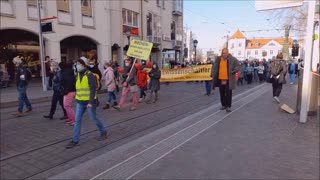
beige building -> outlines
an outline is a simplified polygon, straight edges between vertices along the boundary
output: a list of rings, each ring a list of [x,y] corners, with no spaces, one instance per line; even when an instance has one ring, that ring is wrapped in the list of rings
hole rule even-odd
[[[150,60],[155,61],[162,65],[162,54],[169,50],[173,50],[176,52],[177,60],[181,59],[182,40],[183,0],[134,0],[105,1],[99,0],[40,0],[41,4],[40,10],[41,14],[42,23],[49,23],[43,28],[51,32],[43,33],[45,54],[58,61],[73,61],[84,55],[89,56],[93,59],[97,59],[101,69],[104,61],[109,60],[118,61],[121,65],[126,52],[128,43],[128,39],[140,39],[145,41],[149,41],[154,43]],[[1,39],[0,46],[1,50],[0,55],[0,63],[10,63],[14,56],[20,55],[39,76],[39,29],[37,0],[0,0],[0,11],[0,33]]]

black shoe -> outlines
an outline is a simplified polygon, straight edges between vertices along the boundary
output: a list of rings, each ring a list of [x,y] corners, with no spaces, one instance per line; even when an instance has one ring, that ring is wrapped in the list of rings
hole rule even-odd
[[[51,120],[53,119],[53,116],[47,115],[42,116],[45,118],[47,118]]]
[[[105,109],[109,109],[111,107],[109,106],[111,105],[107,104],[102,108]]]
[[[219,109],[221,110],[225,110],[227,108],[223,106]]]
[[[69,116],[65,115],[59,119],[62,120],[68,119],[68,117]]]
[[[226,112],[231,112],[231,108],[227,107],[226,110]]]
[[[78,142],[76,142],[72,141],[68,143],[66,147],[66,149],[70,149],[74,147],[79,145]]]
[[[100,102],[97,98],[96,103],[97,108],[100,104]]]
[[[107,132],[104,133],[100,135],[100,136],[96,138],[97,141],[101,141],[107,139],[108,139],[108,137]]]
[[[115,102],[114,101],[113,106],[117,106],[118,104],[119,103]]]

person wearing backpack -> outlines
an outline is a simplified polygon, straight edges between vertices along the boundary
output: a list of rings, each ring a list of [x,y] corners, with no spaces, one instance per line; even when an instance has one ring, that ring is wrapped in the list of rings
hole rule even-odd
[[[28,81],[32,80],[31,79],[31,73],[28,69],[23,66],[22,61],[19,57],[15,57],[13,60],[13,62],[15,65],[17,69],[16,80],[16,85],[18,93],[18,99],[19,103],[18,107],[18,111],[15,115],[19,117],[20,117],[28,113],[32,112],[32,107],[30,102],[27,96],[27,93]],[[27,111],[23,112],[24,103],[25,105],[26,103]]]
[[[73,133],[72,141],[68,143],[66,147],[67,149],[72,148],[78,145],[79,143],[81,126],[82,122],[82,118],[86,110],[88,110],[88,113],[91,120],[94,121],[101,135],[96,139],[99,141],[107,139],[107,132],[105,128],[100,119],[96,116],[97,98],[96,83],[96,79],[92,72],[87,69],[87,64],[86,60],[78,59],[76,66],[77,70],[76,81],[76,97],[75,95],[76,103],[76,108],[75,123]]]
[[[286,83],[287,66],[286,62],[283,59],[283,54],[281,53],[279,53],[276,58],[276,59],[271,62],[270,70],[269,70],[271,75],[272,81],[273,93],[273,97],[275,102],[280,103],[279,97],[282,90],[282,86]]]
[[[101,90],[101,82],[102,74],[98,67],[98,64],[95,63],[95,60],[88,60],[89,62],[88,70],[92,72],[96,79],[96,89],[97,91]],[[100,103],[98,97],[97,100],[97,105],[98,107]]]

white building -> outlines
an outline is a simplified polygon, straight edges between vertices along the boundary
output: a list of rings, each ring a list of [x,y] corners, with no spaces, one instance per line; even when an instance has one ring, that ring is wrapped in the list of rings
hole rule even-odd
[[[161,65],[162,59],[162,51],[175,51],[177,60],[182,59],[183,11],[183,1],[179,0],[169,1],[165,0],[147,1],[133,1],[129,0],[113,1],[91,0],[39,0],[42,4],[41,9],[41,18],[58,17],[50,19],[54,25],[54,33],[43,34],[44,38],[45,55],[49,56],[57,61],[72,61],[76,60],[81,56],[91,56],[99,62],[102,69],[103,62],[107,60],[112,60],[122,64],[128,43],[128,38],[149,41],[155,43],[149,60],[156,61]],[[0,31],[1,40],[0,45],[3,50],[0,54],[0,63],[11,61],[15,55],[19,55],[31,60],[35,66],[40,63],[39,52],[39,40],[38,38],[39,26],[37,6],[37,0],[0,0],[0,20],[1,24]],[[39,72],[39,67],[34,68]]]
[[[240,30],[238,30],[229,38],[228,43],[228,49],[231,54],[235,57],[240,60],[244,60],[247,59],[251,60],[255,59],[260,60],[264,59],[268,60],[274,58],[278,53],[282,51],[282,49],[284,42],[284,38],[267,38],[251,39],[247,39],[244,35]],[[289,38],[289,53],[291,54],[292,45],[293,41],[292,38]]]

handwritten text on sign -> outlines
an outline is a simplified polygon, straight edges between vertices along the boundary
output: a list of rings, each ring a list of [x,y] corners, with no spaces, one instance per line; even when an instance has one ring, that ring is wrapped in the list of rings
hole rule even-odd
[[[153,44],[148,42],[137,40],[132,40],[130,43],[129,50],[128,48],[127,56],[128,56],[144,60],[148,60],[150,55],[150,54]]]

